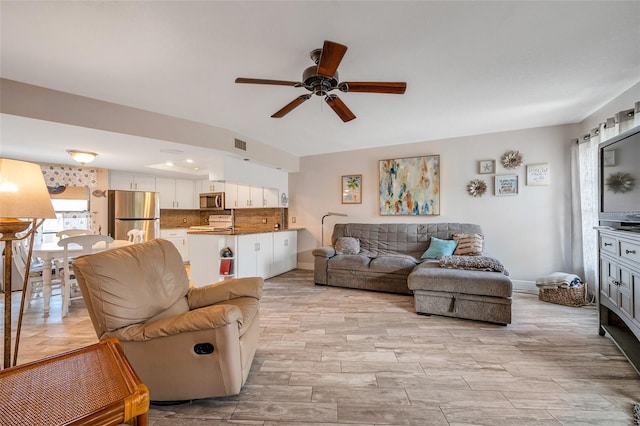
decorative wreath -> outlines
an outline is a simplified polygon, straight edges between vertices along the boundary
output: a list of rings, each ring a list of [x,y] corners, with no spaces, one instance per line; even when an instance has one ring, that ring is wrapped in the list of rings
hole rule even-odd
[[[521,166],[523,163],[523,156],[518,151],[510,150],[505,153],[501,158],[501,162],[503,166],[507,169],[512,169]]]
[[[468,194],[474,197],[479,197],[486,193],[487,189],[487,185],[485,181],[481,179],[475,179],[470,181],[467,185],[467,190]]]
[[[634,186],[635,182],[635,178],[631,174],[624,172],[618,172],[614,173],[607,177],[605,184],[608,190],[614,193],[624,193],[630,191]]]

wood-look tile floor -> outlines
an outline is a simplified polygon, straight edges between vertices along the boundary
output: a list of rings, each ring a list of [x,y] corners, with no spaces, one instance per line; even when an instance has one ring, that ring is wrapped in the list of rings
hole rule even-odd
[[[573,308],[539,301],[536,295],[515,292],[513,300],[513,323],[507,327],[465,320],[415,315],[412,297],[314,285],[312,271],[296,270],[266,281],[260,311],[261,337],[250,375],[240,395],[226,398],[200,400],[181,405],[150,407],[150,424],[155,426],[235,424],[262,425],[493,425],[633,425],[632,403],[640,401],[640,378],[610,339],[597,335],[597,313],[593,306]],[[69,316],[61,320],[59,298],[53,298],[51,315],[42,317],[42,301],[35,301],[26,316],[21,336],[20,363],[94,343],[97,339],[82,301],[74,301]],[[18,304],[19,294],[15,294],[14,306]]]

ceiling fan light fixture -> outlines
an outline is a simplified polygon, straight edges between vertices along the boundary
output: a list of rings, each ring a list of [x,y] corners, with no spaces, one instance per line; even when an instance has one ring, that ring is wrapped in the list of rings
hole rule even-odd
[[[73,150],[69,149],[71,150],[67,150],[72,159],[83,165],[91,162],[95,159],[98,154],[93,152],[85,151]]]
[[[406,89],[406,82],[339,82],[338,68],[347,50],[346,46],[326,39],[322,48],[311,50],[310,57],[316,65],[308,67],[303,71],[302,82],[278,80],[247,78],[236,78],[235,83],[242,83],[292,86],[298,88],[302,87],[312,93],[306,95],[298,96],[270,117],[280,119],[314,95],[325,97],[326,102],[343,121],[347,122],[357,118],[339,98],[329,93],[336,89],[344,93],[352,92],[371,93],[404,94]]]

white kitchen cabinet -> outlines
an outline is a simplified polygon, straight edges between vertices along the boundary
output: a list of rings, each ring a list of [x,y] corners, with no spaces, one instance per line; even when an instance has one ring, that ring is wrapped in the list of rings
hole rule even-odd
[[[279,193],[278,188],[263,188],[264,207],[272,208],[276,208],[280,206]]]
[[[194,181],[186,179],[175,179],[158,177],[156,180],[156,189],[160,194],[160,209],[193,209],[198,208],[195,202]]]
[[[110,171],[109,176],[109,189],[122,190],[146,191],[155,192],[156,190],[156,179],[154,175],[134,174],[123,172]]]
[[[241,235],[237,237],[236,258],[236,271],[237,277],[242,277],[259,276],[265,278],[272,276],[270,272],[273,258],[273,233],[259,233],[257,234]]]
[[[276,208],[281,206],[279,192],[278,188],[265,188],[258,186],[247,185],[232,183],[224,183],[225,201],[225,209],[261,208],[267,207]]]
[[[237,208],[250,208],[251,196],[251,186],[238,184],[237,187]]]
[[[270,276],[280,275],[297,267],[297,231],[281,231],[273,233],[273,260],[271,266]]]
[[[263,188],[261,187],[245,185],[237,184],[237,208],[260,208],[264,207]]]
[[[225,183],[225,209],[233,209],[238,208],[238,185],[231,183]]]
[[[225,182],[217,182],[209,181],[207,178],[198,182],[198,194],[202,193],[225,192]]]
[[[258,208],[265,207],[264,200],[264,192],[262,187],[250,186],[250,196],[249,207],[254,208]]]
[[[238,237],[233,235],[220,235],[191,233],[187,235],[187,239],[190,253],[190,278],[195,287],[198,287],[218,282],[235,276],[237,255],[236,252],[236,242]],[[231,261],[231,267],[228,274],[221,274],[220,267],[221,260],[220,253],[226,246],[230,248],[234,256],[230,258],[223,258]]]
[[[189,262],[189,249],[187,241],[187,228],[176,228],[174,229],[161,229],[160,233],[160,237],[169,241],[177,248],[180,253],[184,262]]]

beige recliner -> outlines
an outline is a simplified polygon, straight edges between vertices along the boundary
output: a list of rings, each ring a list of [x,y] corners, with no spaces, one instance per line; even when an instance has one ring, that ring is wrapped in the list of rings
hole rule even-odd
[[[259,277],[229,279],[216,284],[191,289],[181,256],[171,243],[162,238],[77,258],[73,262],[73,268],[98,338],[102,340],[115,337],[119,340],[129,361],[138,375],[149,389],[151,401],[178,401],[238,394],[246,380],[256,351],[259,335],[259,301],[262,291],[263,279]]]

